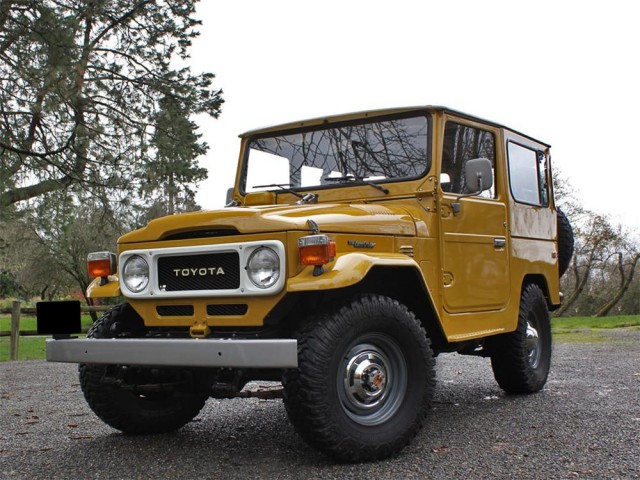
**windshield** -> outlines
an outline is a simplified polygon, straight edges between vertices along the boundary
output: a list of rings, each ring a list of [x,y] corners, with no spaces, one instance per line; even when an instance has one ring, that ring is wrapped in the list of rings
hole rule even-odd
[[[362,121],[326,128],[317,128],[279,136],[253,138],[249,143],[249,149],[242,186],[245,192],[265,190],[274,190],[284,187],[289,189],[318,187],[326,185],[333,186],[358,182],[373,182],[378,183],[421,176],[428,170],[429,118],[423,114],[415,117]]]

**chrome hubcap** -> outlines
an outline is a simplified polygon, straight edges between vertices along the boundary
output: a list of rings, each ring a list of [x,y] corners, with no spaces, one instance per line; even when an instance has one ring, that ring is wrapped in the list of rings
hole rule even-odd
[[[377,333],[364,334],[350,345],[342,357],[336,377],[339,398],[342,410],[351,420],[361,425],[370,426],[380,425],[393,417],[401,406],[408,388],[408,369],[404,354],[394,339],[385,334]]]
[[[529,363],[532,368],[537,368],[540,359],[541,351],[539,341],[539,335],[537,329],[528,320],[526,330],[526,346],[528,353],[528,357]]]
[[[373,351],[365,351],[360,353],[349,361],[344,372],[344,385],[346,393],[346,399],[357,408],[368,409],[374,408],[382,402],[386,396],[387,392],[387,386],[391,381],[387,366],[388,362],[381,352]]]

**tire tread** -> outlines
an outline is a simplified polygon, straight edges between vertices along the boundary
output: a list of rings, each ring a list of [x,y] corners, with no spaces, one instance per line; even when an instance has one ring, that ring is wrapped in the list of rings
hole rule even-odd
[[[533,393],[541,390],[546,382],[549,370],[551,351],[551,338],[549,316],[544,296],[539,286],[535,284],[527,284],[523,289],[521,296],[520,310],[518,320],[518,328],[513,332],[500,335],[493,339],[491,361],[494,376],[500,387],[508,393],[515,394]],[[529,363],[528,354],[525,344],[528,311],[533,308],[545,309],[547,318],[543,318],[544,330],[538,333],[544,336],[541,341],[548,341],[548,351],[544,351],[539,368],[533,369]]]

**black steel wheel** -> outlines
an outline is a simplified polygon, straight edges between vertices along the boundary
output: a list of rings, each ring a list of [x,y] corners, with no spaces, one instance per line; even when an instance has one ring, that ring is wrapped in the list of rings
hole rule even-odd
[[[168,432],[178,429],[190,421],[199,413],[208,397],[205,387],[195,370],[182,369],[137,367],[122,365],[81,364],[79,368],[80,384],[86,400],[94,413],[106,423],[116,429],[128,434],[147,434]],[[107,312],[95,323],[88,334],[88,338],[131,338],[143,336],[146,331],[140,317],[128,304],[122,304]]]
[[[424,330],[413,314],[396,301],[386,297],[370,295],[355,298],[344,306],[319,315],[299,334],[299,366],[297,370],[286,371],[283,380],[287,413],[297,431],[308,443],[333,457],[343,461],[356,462],[385,458],[400,451],[418,432],[430,407],[435,382],[434,365],[430,343]]]
[[[552,346],[552,342],[549,313],[546,300],[542,291],[538,285],[528,284],[523,289],[521,297],[517,331],[497,336],[491,340],[491,359],[494,376],[500,387],[508,393],[520,394],[537,392],[544,387],[550,369]]]

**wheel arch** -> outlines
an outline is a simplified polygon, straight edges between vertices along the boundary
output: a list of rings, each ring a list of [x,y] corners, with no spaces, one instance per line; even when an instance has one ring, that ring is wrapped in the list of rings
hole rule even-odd
[[[387,296],[396,300],[407,307],[419,319],[429,336],[435,349],[439,350],[447,343],[446,338],[440,324],[436,309],[430,292],[422,274],[418,268],[410,267],[375,266],[358,285],[359,291]]]
[[[289,312],[296,311],[296,319],[289,318],[289,321],[297,322],[303,312],[305,316],[329,304],[336,304],[354,296],[367,293],[385,296],[396,300],[407,307],[419,320],[429,335],[434,351],[441,351],[448,343],[441,327],[435,306],[430,292],[423,276],[418,266],[414,265],[372,265],[363,277],[358,282],[341,288],[337,288],[300,292],[302,295],[297,294],[296,308]]]
[[[541,274],[527,274],[523,279],[520,292],[522,292],[528,284],[534,284],[538,286],[542,291],[548,306],[549,310],[553,310],[559,307],[553,304],[551,300],[550,292],[547,280],[545,276]]]

